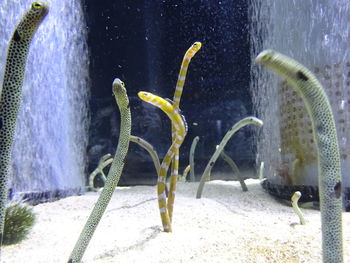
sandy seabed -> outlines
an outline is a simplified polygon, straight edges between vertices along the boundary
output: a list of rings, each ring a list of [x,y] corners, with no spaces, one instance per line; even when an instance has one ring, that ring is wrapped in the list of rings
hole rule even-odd
[[[156,197],[156,187],[152,186],[118,187],[115,192],[83,258],[84,263],[93,262],[97,263],[118,262],[211,262],[229,262],[276,263],[321,262],[321,232],[319,211],[310,209],[302,209],[306,218],[309,222],[304,226],[297,224],[299,220],[293,209],[279,202],[264,191],[257,180],[250,179],[246,181],[249,191],[243,193],[238,182],[212,181],[206,184],[201,200],[194,197],[199,183],[179,183],[175,202],[172,234],[162,232],[161,224]],[[99,194],[90,192],[85,195],[66,198],[55,202],[38,205],[34,207],[37,217],[37,222],[27,239],[20,244],[4,247],[2,253],[3,262],[10,263],[33,262],[37,263],[66,262],[75,243]],[[343,213],[344,255],[344,262],[350,262],[350,213]]]

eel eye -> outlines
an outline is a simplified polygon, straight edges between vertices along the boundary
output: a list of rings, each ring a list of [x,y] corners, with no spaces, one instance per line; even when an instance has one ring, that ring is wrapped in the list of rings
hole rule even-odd
[[[34,9],[38,9],[42,8],[42,4],[39,2],[34,2],[32,5],[32,6]]]

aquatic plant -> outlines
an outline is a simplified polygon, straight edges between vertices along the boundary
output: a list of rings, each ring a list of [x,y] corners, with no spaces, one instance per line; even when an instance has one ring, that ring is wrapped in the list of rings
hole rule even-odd
[[[170,188],[169,192],[168,203],[165,192],[166,182],[166,175],[173,157],[181,145],[184,139],[185,135],[185,125],[182,118],[177,110],[173,106],[173,105],[166,100],[158,96],[148,92],[141,91],[137,94],[142,100],[147,102],[161,109],[171,120],[175,128],[175,132],[176,136],[174,141],[168,150],[164,158],[160,167],[160,171],[157,184],[158,203],[162,222],[163,228],[165,232],[172,232],[171,221],[169,215],[168,209],[169,199],[172,188]],[[174,188],[174,178],[177,180],[177,176],[176,175],[171,182]]]
[[[94,186],[94,180],[97,175],[100,174],[103,181],[105,184],[106,179],[106,175],[104,173],[103,169],[112,163],[113,159],[111,154],[108,153],[100,158],[97,168],[89,175],[89,189],[94,191],[97,190]]]
[[[307,224],[306,223],[306,220],[303,215],[298,205],[298,202],[301,196],[301,192],[297,191],[296,191],[291,198],[292,206],[294,210],[298,216],[300,220],[300,224],[303,225]]]
[[[184,85],[189,64],[191,60],[194,56],[200,49],[202,45],[200,42],[195,42],[186,52],[183,58],[179,73],[177,82],[173,98],[173,106],[175,110],[179,111],[180,102],[183,89]],[[172,220],[173,206],[175,198],[176,186],[178,173],[179,161],[179,147],[175,151],[174,156],[172,162],[170,179],[170,183],[168,197],[168,205],[167,203],[168,208],[170,221]],[[172,122],[172,141],[174,144],[177,135],[176,132],[175,122]],[[187,134],[187,124],[183,115],[182,116],[185,127],[185,131]]]
[[[232,136],[241,128],[247,125],[252,124],[259,126],[259,127],[263,125],[262,121],[255,117],[247,117],[234,124],[231,128],[231,129],[227,132],[214,153],[210,159],[201,177],[201,178],[197,191],[196,197],[197,199],[201,198],[205,182],[209,177],[210,179],[210,174],[211,170],[220,154]]]
[[[196,136],[193,140],[191,145],[190,150],[189,162],[191,167],[190,172],[190,181],[193,182],[195,181],[195,175],[194,168],[195,164],[194,159],[194,155],[197,144],[200,138],[198,137],[200,136]]]
[[[126,156],[128,151],[131,128],[131,117],[129,100],[127,94],[124,83],[120,79],[116,78],[113,82],[112,89],[114,95],[120,112],[120,119],[121,119],[119,140],[116,152],[106,180],[105,185],[90,215],[68,260],[69,263],[80,262],[81,259],[102,216],[108,204],[119,181],[124,165]]]
[[[257,56],[256,61],[284,78],[293,89],[300,94],[305,104],[312,121],[312,126],[314,131],[314,135],[318,151],[318,167],[319,173],[318,182],[320,203],[322,231],[323,262],[327,263],[332,262],[343,263],[342,226],[342,195],[341,170],[339,148],[335,123],[330,104],[326,94],[322,86],[310,70],[296,61],[273,50],[264,50]]]
[[[0,102],[0,154],[1,158],[0,165],[0,248],[2,242],[5,212],[4,210],[7,197],[7,185],[10,160],[17,116],[21,101],[21,95],[27,56],[31,41],[40,23],[41,23],[48,12],[48,7],[46,4],[39,2],[34,2],[17,26],[11,38],[7,55],[6,63]]]
[[[243,178],[242,177],[240,172],[239,169],[236,164],[232,159],[231,157],[226,154],[224,150],[222,150],[220,154],[220,157],[229,164],[232,169],[234,174],[236,175],[239,181],[243,192],[248,191],[248,189],[245,183]],[[219,146],[220,145],[217,145],[217,149]]]
[[[32,207],[29,206],[22,202],[10,202],[6,205],[5,212],[4,230],[3,241],[3,245],[9,245],[16,244],[20,242],[27,237],[30,230],[33,226],[35,222],[36,217],[33,211]]]

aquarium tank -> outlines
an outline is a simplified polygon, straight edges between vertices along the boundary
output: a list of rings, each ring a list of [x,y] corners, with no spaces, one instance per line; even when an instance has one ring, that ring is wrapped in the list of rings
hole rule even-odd
[[[155,1],[144,3],[129,1],[101,5],[92,1],[73,2],[50,1],[50,14],[33,40],[33,47],[30,51],[23,88],[23,99],[17,123],[12,156],[9,186],[10,198],[24,197],[37,202],[84,192],[90,176],[98,166],[101,157],[107,154],[113,155],[118,141],[120,120],[111,87],[114,78],[119,78],[126,83],[132,114],[132,135],[142,138],[153,146],[161,161],[171,143],[171,122],[161,110],[139,99],[137,95],[140,90],[151,92],[171,101],[185,53],[197,41],[203,44],[188,66],[179,109],[187,124],[188,130],[180,152],[179,172],[183,172],[189,163],[191,146],[197,136],[191,180],[199,180],[215,148],[233,124],[245,117],[254,115],[265,121],[263,130],[250,125],[238,131],[225,147],[225,152],[235,161],[245,178],[256,178],[260,163],[264,162],[265,189],[275,196],[288,199],[295,190],[302,190],[304,201],[317,201],[317,157],[310,120],[300,97],[276,77],[258,67],[254,61],[257,54],[265,48],[273,48],[296,58],[313,70],[325,87],[336,116],[343,174],[349,169],[349,153],[347,128],[348,118],[348,66],[345,37],[350,30],[345,16],[337,16],[338,9],[330,3],[317,4],[312,1],[298,5],[293,1],[287,3],[299,13],[295,16],[288,15],[283,3],[275,2],[218,1],[214,2],[199,1],[172,3],[168,1]],[[156,184],[156,169],[148,152],[136,143],[131,143],[119,185]],[[1,18],[2,46],[0,70],[3,75],[8,42],[15,24],[31,1],[22,0],[1,6],[2,14],[12,14]],[[216,179],[233,179],[231,166],[220,157],[212,171]],[[345,208],[349,210],[349,178],[344,175]],[[315,23],[304,23],[299,17],[322,13]],[[104,180],[97,172],[91,184],[102,187]],[[108,166],[101,171],[108,172]]]
[[[249,87],[250,79],[250,66],[248,4],[244,1],[230,2],[226,1],[212,2],[198,1],[173,4],[168,1],[155,1],[143,3],[131,1],[101,5],[93,1],[86,1],[70,3],[63,1],[49,1],[50,13],[35,36],[29,55],[23,90],[23,99],[18,119],[13,149],[11,175],[9,185],[11,198],[23,197],[44,200],[83,192],[88,181],[88,175],[97,167],[99,159],[106,154],[114,154],[118,142],[120,119],[111,88],[113,79],[117,77],[126,83],[132,114],[132,135],[138,136],[152,144],[161,160],[165,154],[171,141],[169,119],[161,110],[140,100],[137,95],[138,90],[149,91],[162,97],[172,99],[183,57],[192,44],[198,40],[202,46],[189,65],[180,106],[181,113],[186,119],[188,131],[180,152],[180,172],[188,166],[190,148],[194,137],[199,136],[195,154],[197,180],[221,139],[233,124],[243,118],[252,114],[252,99]],[[131,143],[120,185],[151,184],[156,182],[156,171],[148,152],[136,144]],[[237,133],[225,150],[237,163],[242,171],[251,171],[255,169],[255,148],[253,136],[256,132],[255,127],[247,127]],[[2,48],[0,69],[3,74],[8,42],[15,24],[31,2],[25,0],[8,3],[1,7],[2,13],[10,14],[1,19],[2,38],[1,43]],[[219,178],[232,178],[230,167],[220,159],[213,170]],[[98,187],[104,184],[97,175],[94,182]]]
[[[349,225],[350,197],[350,133],[350,56],[348,45],[350,34],[350,2],[346,0],[305,1],[241,0],[144,1],[48,0],[44,2],[28,0],[5,1],[0,6],[0,77],[3,83],[0,95],[0,262],[3,250],[7,255],[6,262],[37,262],[37,253],[47,262],[107,262],[114,257],[123,262],[141,262],[156,250],[157,261],[204,262],[306,262],[309,257],[315,262],[343,262],[343,255],[348,256],[349,237],[342,224]],[[179,201],[174,213],[175,195]]]

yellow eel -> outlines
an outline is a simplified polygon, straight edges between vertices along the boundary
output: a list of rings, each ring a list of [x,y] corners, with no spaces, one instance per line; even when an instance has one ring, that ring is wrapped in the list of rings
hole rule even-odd
[[[191,60],[200,49],[202,45],[201,42],[195,42],[186,52],[182,61],[174,94],[173,99],[173,106],[175,110],[179,110],[180,101],[184,85],[189,64]],[[179,151],[178,148],[175,152],[172,162],[170,181],[168,200],[168,209],[169,213],[170,221],[172,220],[173,208],[175,197],[177,179],[178,175],[179,161]],[[172,142],[176,141],[175,140],[176,134],[175,135],[176,130],[173,123],[172,125]]]
[[[141,91],[137,94],[142,100],[151,104],[161,109],[170,119],[174,127],[176,136],[174,141],[164,157],[160,168],[160,172],[158,178],[157,186],[158,202],[163,228],[165,232],[172,232],[171,223],[168,210],[165,191],[166,175],[173,157],[180,147],[184,139],[185,133],[185,125],[181,116],[177,110],[173,106],[173,105],[166,100],[158,96],[148,92]]]
[[[38,27],[48,13],[48,7],[46,4],[39,2],[33,2],[29,10],[24,15],[22,19],[17,26],[11,38],[7,55],[5,70],[0,102],[0,189],[0,248],[2,241],[4,224],[5,210],[4,210],[7,197],[7,184],[10,165],[10,161],[17,116],[21,101],[23,82],[27,57],[31,41]]]
[[[284,55],[272,50],[265,50],[257,56],[256,61],[279,75],[287,81],[293,89],[301,95],[311,118],[316,143],[318,150],[318,168],[319,172],[318,181],[320,204],[322,231],[323,263],[339,263],[343,262],[342,215],[342,184],[339,148],[335,123],[330,103],[326,94],[322,86],[310,70],[296,61]]]

